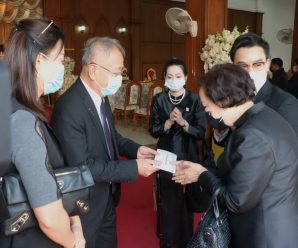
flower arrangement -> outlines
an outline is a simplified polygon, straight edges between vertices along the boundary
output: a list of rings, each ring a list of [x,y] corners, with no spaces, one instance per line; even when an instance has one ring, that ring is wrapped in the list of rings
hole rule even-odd
[[[210,69],[216,64],[220,64],[230,62],[229,52],[236,38],[240,35],[248,32],[248,27],[244,32],[240,33],[237,27],[234,27],[233,31],[228,31],[230,30],[223,29],[222,33],[218,33],[214,35],[208,35],[208,36],[205,42],[205,46],[202,48],[202,52],[200,56],[201,59],[204,63],[204,68],[205,74]]]
[[[61,95],[76,81],[77,77],[77,75],[74,75],[73,72],[75,64],[75,61],[71,57],[65,56],[64,61],[63,63],[65,68],[64,81],[62,88],[59,90],[59,94]]]

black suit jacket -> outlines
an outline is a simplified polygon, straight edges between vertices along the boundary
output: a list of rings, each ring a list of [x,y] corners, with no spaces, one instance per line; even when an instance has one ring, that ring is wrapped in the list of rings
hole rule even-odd
[[[286,72],[285,72],[284,68],[281,68],[273,72],[273,76],[270,80],[270,82],[274,85],[279,87],[284,90],[287,90],[288,81],[288,77]]]
[[[226,206],[229,211],[233,247],[238,248],[296,248],[298,243],[298,206],[296,200],[297,194],[298,142],[294,132],[287,122],[274,111],[260,102],[243,114],[235,123],[235,128],[228,140],[223,153],[218,160],[218,172],[217,177],[210,172],[204,172],[199,178],[199,183],[210,192],[214,192],[218,187],[222,190],[219,198],[222,205]]]
[[[298,98],[298,75],[296,72],[288,82],[288,89],[287,89],[289,93],[293,95],[297,98]]]
[[[91,97],[87,91],[80,78],[71,86],[71,88],[61,96],[56,104],[53,112],[52,127],[59,141],[68,166],[73,166],[83,164],[88,164],[96,184],[92,189],[90,196],[91,200],[90,207],[90,212],[81,216],[85,237],[86,239],[95,239],[98,228],[104,215],[111,192],[111,186],[110,182],[132,182],[136,180],[138,173],[136,160],[117,160],[111,161],[109,157],[102,126],[96,109]],[[128,139],[124,138],[115,130],[112,113],[107,98],[104,98],[108,106],[107,113],[113,139],[115,155],[118,158],[120,154],[130,158],[136,158],[137,152],[139,145]]]
[[[293,96],[285,91],[277,87],[272,85],[267,81],[259,91],[256,96],[255,103],[257,103],[261,101],[263,102],[268,106],[273,109],[277,112],[291,125],[295,132],[298,138],[298,117],[297,113],[298,109],[298,99],[297,99]]]

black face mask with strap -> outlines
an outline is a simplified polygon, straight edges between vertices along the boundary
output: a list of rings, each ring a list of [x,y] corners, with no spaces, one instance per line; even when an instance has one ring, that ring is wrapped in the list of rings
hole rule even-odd
[[[221,131],[229,128],[224,122],[222,118],[215,119],[217,118],[212,117],[211,112],[207,112],[206,115],[207,123],[213,127],[213,128],[218,130]]]

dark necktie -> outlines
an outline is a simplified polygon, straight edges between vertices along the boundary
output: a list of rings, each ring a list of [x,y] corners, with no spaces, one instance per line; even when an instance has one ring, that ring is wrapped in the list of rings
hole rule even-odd
[[[110,129],[108,123],[107,115],[106,110],[106,105],[104,101],[104,99],[103,98],[100,106],[101,122],[103,129],[107,146],[108,147],[109,155],[111,160],[114,160],[114,151],[112,138]]]

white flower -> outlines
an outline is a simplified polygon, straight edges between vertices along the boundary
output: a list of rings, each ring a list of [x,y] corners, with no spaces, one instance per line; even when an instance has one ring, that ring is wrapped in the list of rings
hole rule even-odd
[[[230,51],[231,47],[232,46],[228,43],[226,43],[223,48],[223,50],[227,51],[228,53]]]
[[[230,44],[232,44],[234,42],[235,38],[236,37],[232,34],[230,34],[226,37],[226,41]]]
[[[248,28],[242,33],[241,34],[235,26],[231,33],[231,31],[224,29],[223,29],[222,33],[213,34],[209,34],[206,40],[205,41],[205,45],[202,49],[202,53],[200,55],[201,60],[204,62],[204,68],[205,74],[210,69],[216,64],[219,64],[231,62],[229,55],[230,50],[236,38],[240,35],[248,32]]]

